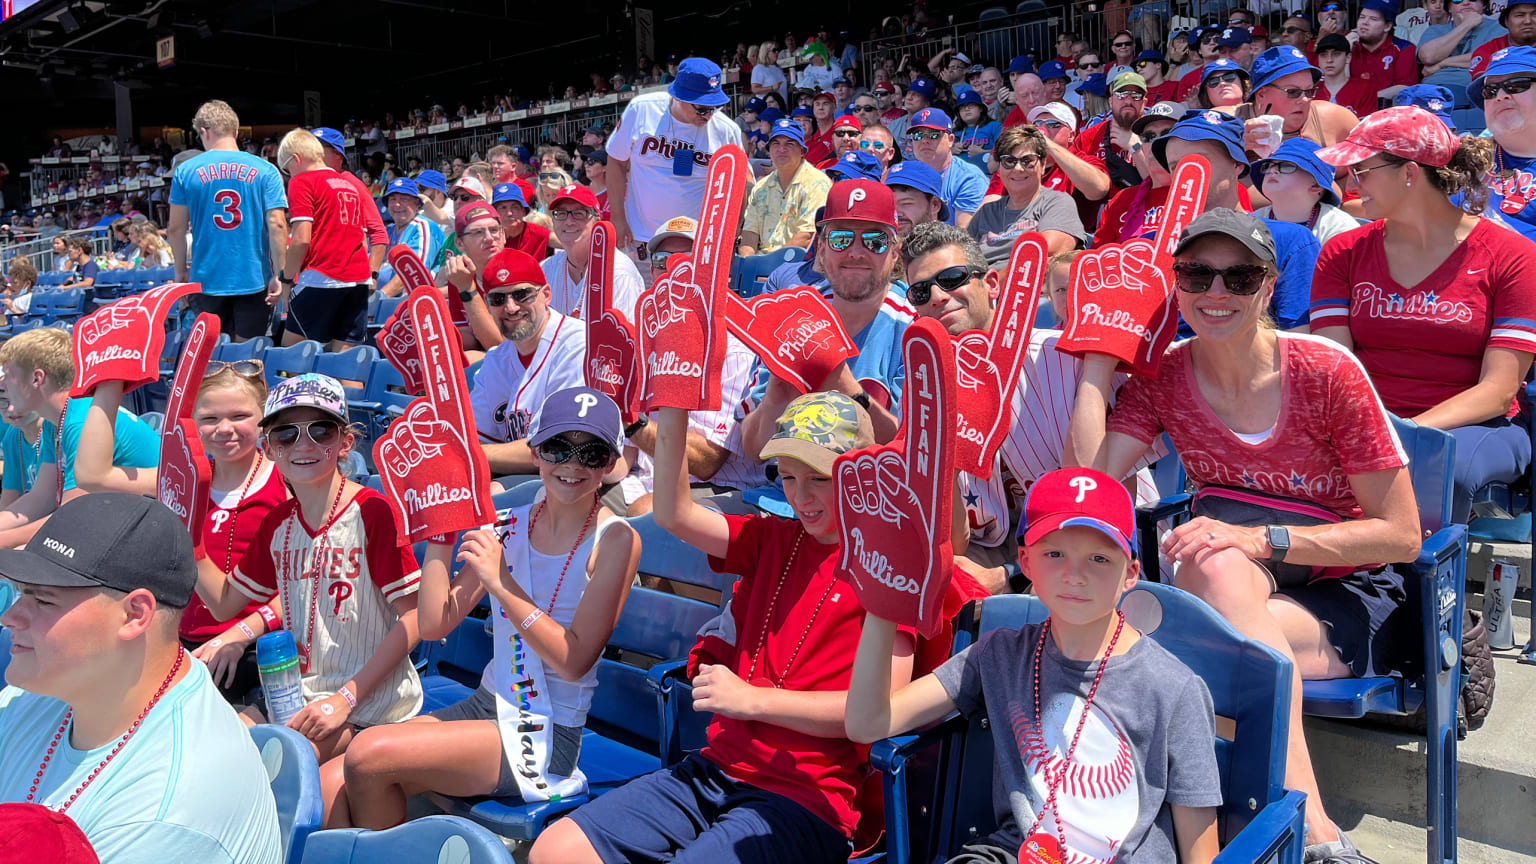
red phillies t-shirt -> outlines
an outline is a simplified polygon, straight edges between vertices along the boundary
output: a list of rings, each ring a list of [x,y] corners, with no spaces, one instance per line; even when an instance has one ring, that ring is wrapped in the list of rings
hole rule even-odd
[[[536,223],[525,220],[519,237],[515,240],[509,240],[507,247],[521,251],[531,256],[537,261],[541,261],[548,257],[550,230]]]
[[[1010,109],[1002,124],[1002,129],[1025,125],[1027,124],[1027,118],[1017,105]]]
[[[1419,83],[1420,77],[1415,48],[1412,43],[1389,36],[1374,50],[1370,50],[1360,41],[1352,48],[1349,67],[1351,79],[1361,79],[1378,90],[1399,85],[1411,85]]]
[[[1346,519],[1363,515],[1347,476],[1406,466],[1408,459],[1360,362],[1336,343],[1319,337],[1279,333],[1282,397],[1280,413],[1267,439],[1255,445],[1242,441],[1212,410],[1196,384],[1191,356],[1192,340],[1176,343],[1165,357],[1157,378],[1132,376],[1121,389],[1107,428],[1150,444],[1167,431],[1191,480],[1199,487],[1217,484],[1307,500],[1328,508]]]
[[[1312,286],[1311,330],[1348,326],[1356,352],[1389,410],[1409,418],[1475,385],[1480,378],[1484,353],[1492,346],[1536,354],[1536,247],[1520,234],[1486,221],[1479,221],[1465,241],[1430,275],[1410,289],[1399,285],[1390,276],[1383,246],[1383,221],[1331,238],[1320,252]],[[1506,415],[1517,413],[1514,404]]]
[[[371,274],[368,255],[366,210],[378,212],[371,199],[359,193],[348,175],[326,168],[298,173],[289,182],[289,222],[294,223],[307,221],[312,223],[309,247],[300,270],[314,270],[333,280],[344,282],[366,282]]]
[[[1110,134],[1111,118],[1106,118],[1082,130],[1069,148],[1073,153],[1085,157],[1096,157],[1102,165],[1112,154],[1124,160],[1129,160],[1129,153],[1115,144]]]
[[[1319,81],[1317,99],[1331,102],[1351,110],[1357,117],[1364,118],[1378,109],[1379,99],[1377,93],[1380,88],[1367,81],[1355,78],[1350,78],[1335,97],[1324,82]]]
[[[241,559],[267,512],[287,499],[287,488],[280,474],[269,460],[263,459],[251,487],[240,501],[225,501],[231,506],[221,507],[217,498],[213,501],[204,520],[203,541],[209,559],[224,572],[231,572]],[[256,610],[262,604],[251,602],[232,619],[221,622],[214,616],[195,592],[186,607],[179,628],[180,637],[189,641],[202,642],[216,637],[232,626],[232,621],[241,620]]]
[[[1148,87],[1145,105],[1152,106],[1164,101],[1178,101],[1180,84],[1178,81],[1166,80],[1160,84]]]
[[[1148,180],[1140,185],[1115,191],[1104,208],[1093,238],[1093,246],[1097,247],[1130,239],[1144,233],[1155,232],[1171,186],[1153,187]]]
[[[1468,71],[1472,79],[1477,79],[1489,63],[1493,54],[1510,46],[1509,45],[1508,34],[1496,37],[1475,49],[1469,64]]]
[[[816,131],[807,139],[805,159],[814,165],[833,157],[835,152],[833,140],[832,128],[823,131]]]

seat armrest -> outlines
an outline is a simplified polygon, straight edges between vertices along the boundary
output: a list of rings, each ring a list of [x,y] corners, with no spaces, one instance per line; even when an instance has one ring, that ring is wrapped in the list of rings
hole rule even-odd
[[[1284,796],[1268,805],[1256,815],[1252,821],[1217,854],[1213,864],[1288,864],[1301,861],[1305,843],[1303,814],[1305,797],[1301,792],[1287,790]]]

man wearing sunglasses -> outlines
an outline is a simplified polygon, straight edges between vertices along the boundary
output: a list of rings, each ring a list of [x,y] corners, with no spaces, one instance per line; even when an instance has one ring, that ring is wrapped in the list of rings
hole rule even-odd
[[[1494,165],[1484,179],[1490,196],[1484,213],[1497,213],[1503,222],[1529,238],[1536,239],[1536,190],[1536,137],[1530,133],[1536,126],[1536,66],[1536,47],[1514,47],[1487,66],[1487,73],[1470,83],[1469,95],[1473,104],[1481,107],[1496,145]],[[1523,7],[1536,11],[1536,6]]]
[[[806,158],[806,146],[800,127],[789,119],[776,122],[770,133],[768,149],[774,170],[756,182],[750,190],[741,232],[738,253],[744,256],[774,251],[786,246],[807,247],[814,235],[814,213],[825,204],[831,181]]]
[[[940,175],[941,179],[940,195],[950,210],[950,222],[964,228],[984,202],[988,180],[984,172],[968,161],[954,158],[952,152],[954,141],[952,122],[946,113],[936,108],[926,108],[916,113],[909,126],[913,155]]]
[[[718,65],[701,57],[684,58],[666,92],[646,93],[631,100],[607,145],[609,160],[609,204],[618,247],[638,261],[645,244],[660,225],[677,213],[696,213],[701,211],[711,154],[726,144],[744,145],[744,137],[739,127],[722,109],[730,100],[721,88],[722,73]]]
[[[1298,12],[1287,17],[1278,31],[1278,44],[1288,44],[1298,48],[1305,52],[1310,54],[1312,49],[1313,27],[1311,20],[1303,13]]]
[[[1378,98],[1390,100],[1403,87],[1419,83],[1420,75],[1416,49],[1412,44],[1392,35],[1392,30],[1399,8],[1394,0],[1363,0],[1357,20],[1356,31],[1359,37],[1351,52],[1350,76],[1365,80],[1377,89]]]
[[[886,126],[878,123],[873,125],[865,124],[858,141],[859,150],[872,156],[880,163],[882,175],[887,171],[893,162],[900,162],[899,151],[895,144],[894,137]]]
[[[901,117],[906,113],[901,105],[901,100],[898,96],[899,90],[897,85],[888,80],[876,82],[872,91],[878,106],[881,110],[880,119],[884,124]]]
[[[1169,65],[1162,51],[1148,49],[1138,54],[1132,65],[1134,71],[1142,76],[1147,86],[1147,95],[1146,104],[1150,105],[1173,99],[1178,87],[1177,81],[1166,80]]]
[[[1513,0],[1505,5],[1498,18],[1499,24],[1507,28],[1507,33],[1485,43],[1474,51],[1468,67],[1469,74],[1475,78],[1485,73],[1494,53],[1509,47],[1527,47],[1536,45],[1536,0]]]
[[[474,417],[493,474],[537,474],[535,457],[525,441],[532,418],[549,394],[571,387],[584,387],[585,326],[579,320],[555,312],[550,305],[550,290],[538,263],[521,251],[505,249],[491,259],[484,270],[485,301],[504,341],[487,352],[470,396]]]
[[[562,248],[542,262],[542,268],[552,295],[551,308],[556,312],[586,321],[591,320],[585,308],[586,296],[583,281],[590,262],[592,233],[598,221],[598,201],[589,188],[573,184],[562,188],[550,204],[549,215],[554,226],[554,236]],[[627,256],[616,256],[613,265],[612,304],[631,321],[635,323],[635,307],[647,284],[635,263]]]
[[[1142,114],[1147,103],[1147,86],[1144,78],[1133,72],[1122,72],[1111,81],[1108,89],[1110,116],[1080,130],[1071,148],[1076,154],[1096,157],[1104,166],[1112,188],[1125,188],[1137,185],[1142,179],[1130,160],[1132,139],[1131,126]],[[1109,194],[1107,188],[1104,194],[1093,200],[1101,200]],[[1084,192],[1091,195],[1096,189],[1088,188]]]

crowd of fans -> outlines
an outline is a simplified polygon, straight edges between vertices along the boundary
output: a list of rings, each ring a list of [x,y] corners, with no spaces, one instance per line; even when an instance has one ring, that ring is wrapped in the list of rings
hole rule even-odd
[[[386,162],[379,125],[293,130],[255,154],[241,145],[235,111],[219,100],[201,105],[166,191],[166,229],[122,211],[109,221],[114,260],[98,262],[79,238],[61,238],[54,266],[88,289],[102,266],[169,265],[232,339],[316,340],[335,352],[369,341],[369,299],[407,290],[384,253],[405,244],[430,266],[476,374],[469,399],[498,488],[537,484],[537,499],[505,528],[429,545],[422,561],[394,543],[396,518],[380,496],[336,472],[355,439],[341,382],[318,374],[286,379],[268,394],[259,369],[224,363],[204,379],[194,414],[214,472],[208,521],[196,544],[124,493],[153,494],[156,462],[118,390],[70,401],[71,335],[56,329],[23,332],[0,346],[6,399],[0,546],[0,570],[23,594],[3,621],[19,644],[0,703],[0,799],[62,803],[81,780],[37,755],[75,722],[71,748],[105,747],[142,705],[183,693],[199,736],[174,739],[164,707],[136,733],[184,764],[218,765],[218,785],[255,795],[217,746],[245,756],[216,688],[259,723],[250,651],[260,632],[285,626],[301,641],[307,707],[292,721],[321,756],[327,825],[381,828],[404,821],[408,794],[528,795],[520,775],[571,790],[600,657],[636,572],[640,541],[622,519],[644,514],[742,580],[689,657],[695,705],[714,714],[706,750],[603,796],[550,827],[531,848],[532,862],[668,861],[681,850],[717,861],[844,861],[881,817],[860,796],[868,742],[960,712],[991,715],[998,751],[1000,829],[951,860],[1012,863],[1048,845],[1093,860],[1209,861],[1217,850],[1210,699],[1198,677],[1116,618],[1115,601],[1138,576],[1131,505],[1157,497],[1148,468],[1169,436],[1199,496],[1195,518],[1164,536],[1161,550],[1181,586],[1293,662],[1285,786],[1306,793],[1307,863],[1368,862],[1327,815],[1301,728],[1300,681],[1390,674],[1404,668],[1405,583],[1389,562],[1413,559],[1421,539],[1405,453],[1388,412],[1456,437],[1454,520],[1468,522],[1476,489],[1522,478],[1532,455],[1521,390],[1536,352],[1536,142],[1536,0],[1513,0],[1491,18],[1478,0],[1430,0],[1424,29],[1400,39],[1390,0],[1365,0],[1355,12],[1323,0],[1259,14],[1234,6],[1211,22],[1162,35],[1157,19],[1109,4],[1103,39],[1058,33],[1049,58],[904,54],[927,25],[926,9],[881,23],[868,83],[846,33],[739,46],[729,59],[750,90],[732,117],[721,65],[695,56],[593,81],[592,91],[664,83],[627,101],[620,123],[536,148],[502,145],[436,166]],[[1198,155],[1209,165],[1206,211],[1177,238],[1171,269],[1182,333],[1153,374],[1123,374],[1112,357],[1058,352],[1063,329],[1034,330],[990,478],[955,477],[954,600],[1033,590],[1052,611],[1049,624],[984,640],[963,654],[865,613],[833,576],[840,549],[834,457],[898,434],[906,375],[901,340],[912,321],[930,317],[953,335],[990,327],[1014,242],[1037,231],[1051,253],[1042,291],[1062,329],[1085,313],[1067,303],[1072,260],[1083,251],[1158,235],[1179,162]],[[643,291],[695,242],[710,160],[729,144],[753,157],[736,254],[799,251],[769,275],[766,291],[812,285],[858,350],[807,395],[773,375],[742,341],[727,343],[718,410],[627,415],[586,386],[586,277],[598,222],[614,229],[613,307],[634,321]],[[243,807],[247,822],[211,824],[216,794],[178,786],[151,820],[119,771],[71,810],[99,850],[150,849],[162,859],[210,837],[224,848],[276,849],[269,801]],[[498,651],[475,697],[425,714],[410,646],[446,635],[488,595]],[[153,581],[78,573],[56,550],[98,548],[75,529],[132,518],[148,525],[100,554],[172,556]],[[1107,821],[1091,790],[1061,784],[1093,708],[1085,744],[1099,756],[1120,749],[1137,805]],[[529,724],[505,642],[548,674],[540,724]],[[4,310],[23,315],[36,268],[16,258]],[[134,745],[135,782],[173,770]],[[67,591],[99,592],[72,626],[55,608],[87,602]],[[42,578],[25,569],[40,559],[77,575]],[[437,106],[408,114],[417,125],[450,117]],[[347,165],[347,132],[363,142],[361,164]],[[1456,124],[1484,116],[1484,137]],[[499,96],[480,110],[524,104]],[[1238,502],[1267,518],[1238,519]]]

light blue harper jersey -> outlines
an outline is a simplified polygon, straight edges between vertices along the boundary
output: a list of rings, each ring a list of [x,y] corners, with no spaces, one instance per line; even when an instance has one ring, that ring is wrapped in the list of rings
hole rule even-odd
[[[394,223],[388,224],[389,246],[404,245],[416,254],[428,269],[436,269],[436,259],[442,249],[444,237],[442,229],[434,222],[419,215],[402,228]],[[377,285],[384,286],[394,277],[393,267],[387,263],[381,268]]]
[[[171,182],[169,204],[187,206],[192,236],[190,281],[201,283],[203,294],[221,296],[248,294],[264,290],[273,276],[267,239],[266,212],[287,207],[287,199],[279,170],[268,161],[242,151],[210,151],[187,161],[176,169]]]
[[[956,224],[957,213],[973,213],[980,208],[984,200],[989,180],[986,173],[975,165],[963,159],[952,158],[950,163],[942,175],[940,196],[949,207],[949,224]]]

